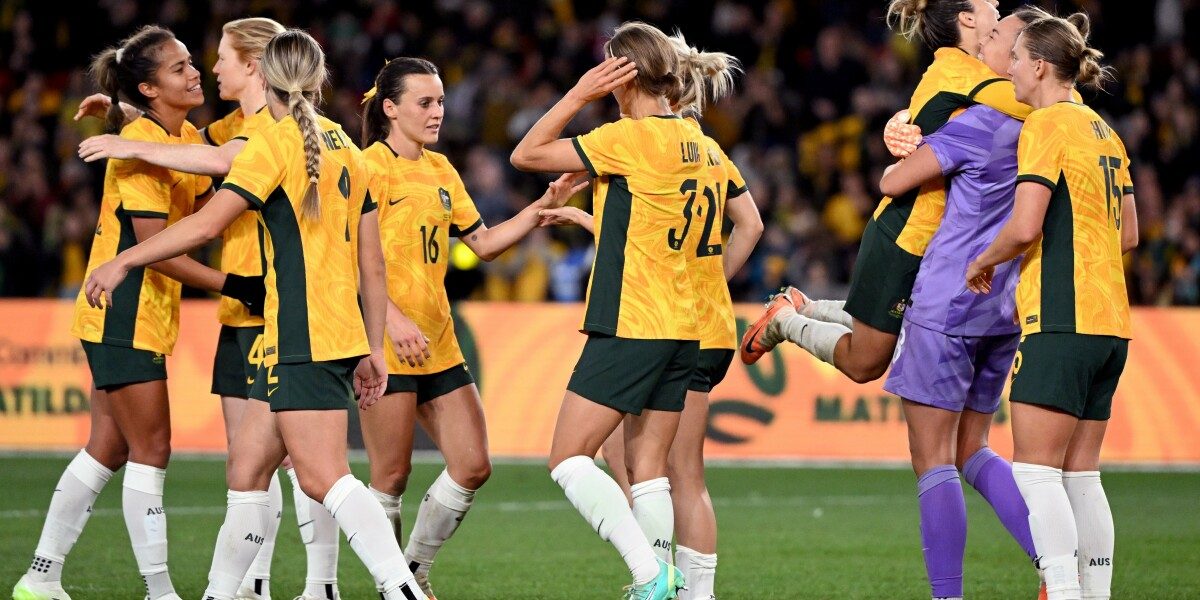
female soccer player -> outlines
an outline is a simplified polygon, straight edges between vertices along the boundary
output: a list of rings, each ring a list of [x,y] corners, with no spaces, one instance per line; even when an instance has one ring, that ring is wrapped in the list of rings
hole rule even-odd
[[[832,364],[858,384],[878,379],[886,370],[893,355],[905,311],[910,307],[913,285],[925,249],[941,221],[946,196],[942,186],[929,186],[894,198],[885,196],[866,226],[853,272],[848,299],[844,302],[829,300],[810,300],[798,291],[790,295],[796,304],[770,303],[765,314],[748,329],[739,350],[743,361],[750,365],[784,339],[796,343],[823,361]],[[936,56],[915,91],[908,109],[920,130],[932,133],[945,124],[956,110],[978,103],[987,105],[1021,119],[1031,110],[1015,101],[1009,84],[976,58],[982,40],[992,32],[999,16],[995,0],[891,0],[887,18],[906,38],[920,37]]]
[[[957,470],[982,493],[1031,559],[1037,558],[1029,532],[1028,511],[1013,478],[1011,466],[987,447],[987,435],[1016,352],[1020,329],[1015,320],[1016,261],[1009,261],[998,268],[995,283],[1003,292],[981,298],[967,293],[960,277],[969,263],[996,235],[1012,211],[1017,169],[1016,149],[1022,122],[984,105],[975,105],[928,137],[915,153],[886,170],[879,187],[886,194],[897,197],[930,181],[949,181],[945,216],[927,249],[913,289],[913,307],[908,310],[885,389],[903,399],[914,471],[917,475],[924,552],[933,598],[961,598],[967,513]],[[1000,21],[981,46],[981,58],[996,74],[1006,73],[1015,39],[1026,23],[1048,15],[1037,8],[1024,8]]]
[[[95,136],[81,142],[79,154],[88,163],[101,158],[135,159],[176,170],[222,177],[227,175],[233,160],[256,131],[276,122],[267,109],[260,60],[267,42],[285,29],[277,21],[264,18],[246,18],[225,23],[218,47],[218,60],[213,67],[222,100],[238,101],[239,108],[199,131],[206,144],[165,144],[132,140],[110,135]],[[222,325],[214,362],[212,392],[221,397],[228,446],[236,432],[259,364],[263,359],[263,323],[261,302],[252,311],[242,303],[223,297],[217,315]],[[337,598],[338,524],[320,503],[305,497],[294,471],[285,459],[285,470],[292,484],[294,502],[308,561],[306,587],[300,600],[330,600]],[[265,232],[252,212],[241,215],[222,235],[221,268],[231,272],[227,285],[261,288],[266,261],[260,241]],[[270,597],[270,569],[283,499],[278,481],[273,477],[269,488],[272,518],[259,553],[237,597],[252,600]],[[80,107],[83,114],[111,105],[105,96],[99,95],[87,99]],[[121,105],[126,117],[139,114],[135,108]]]
[[[977,293],[992,293],[998,266],[1024,253],[1016,296],[1023,337],[1018,350],[1011,392],[1015,455],[1013,473],[1029,508],[1032,533],[1050,600],[1110,597],[1114,538],[1112,517],[1099,475],[1099,458],[1112,401],[1125,362],[1132,330],[1121,255],[1137,246],[1137,219],[1128,157],[1120,139],[1095,111],[1071,99],[1076,84],[1099,87],[1108,76],[1108,68],[1100,66],[1101,52],[1087,46],[1089,19],[1079,12],[1066,19],[1048,18],[1033,22],[1019,35],[1010,69],[1018,98],[1036,109],[1026,121],[1019,140],[1016,200],[1012,216],[994,241],[970,265],[965,275],[970,289]]]
[[[646,538],[669,539],[672,517],[666,462],[699,353],[699,333],[690,263],[687,230],[694,225],[689,200],[715,193],[715,184],[705,158],[705,142],[699,129],[671,112],[684,93],[677,53],[665,33],[639,22],[620,25],[604,47],[609,58],[593,69],[529,131],[513,152],[512,163],[520,169],[553,172],[586,169],[599,180],[594,192],[597,247],[583,326],[588,338],[565,395],[554,434],[549,465],[553,477],[579,512],[619,551],[633,575],[630,598],[673,598],[683,584],[681,572],[656,557]],[[632,512],[618,485],[594,464],[592,457],[626,414],[634,415],[626,429],[626,454],[635,498]],[[563,128],[581,108],[612,91],[625,117],[577,138],[558,138]],[[654,530],[648,537],[639,521]]]
[[[268,238],[263,362],[256,375],[251,397],[265,402],[249,403],[229,453],[229,509],[217,543],[206,598],[221,600],[232,598],[258,551],[269,516],[268,485],[275,469],[288,450],[306,496],[323,501],[389,600],[425,598],[407,568],[395,538],[387,530],[387,517],[365,487],[350,474],[346,457],[347,402],[357,394],[362,405],[374,404],[387,381],[382,348],[386,298],[382,255],[367,169],[360,153],[339,125],[317,115],[315,108],[326,73],[323,52],[308,34],[293,29],[274,37],[266,47],[260,64],[267,87],[267,107],[278,122],[259,131],[238,155],[221,191],[200,211],[162,234],[121,254],[93,274],[84,287],[93,305],[108,297],[130,269],[165,257],[178,255],[212,240],[249,208],[260,210]]]
[[[116,469],[126,465],[122,505],[136,559],[150,599],[177,598],[167,568],[166,522],[162,496],[165,471],[170,455],[170,422],[164,355],[170,354],[177,338],[181,283],[213,292],[228,288],[226,275],[184,256],[138,265],[121,286],[112,288],[107,311],[90,308],[82,292],[77,300],[72,333],[82,340],[94,381],[91,433],[87,447],[70,463],[57,486],[31,569],[17,584],[13,597],[25,599],[67,598],[60,582],[62,563],[86,523],[92,503]],[[123,138],[173,144],[199,142],[197,129],[185,120],[188,111],[204,102],[198,73],[185,46],[166,30],[151,25],[97,56],[91,68],[99,87],[115,102],[119,96],[145,114],[120,130]],[[177,172],[135,161],[116,160],[108,162],[99,221],[88,270],[191,213],[195,201],[204,201],[211,193],[210,178]],[[114,131],[123,123],[119,111],[112,111],[107,125]]]
[[[680,568],[689,586],[678,595],[681,600],[714,598],[716,562],[716,519],[705,481],[703,447],[708,417],[709,392],[724,378],[737,348],[736,323],[726,281],[743,267],[763,230],[762,220],[740,172],[711,137],[705,136],[706,160],[717,182],[714,195],[698,197],[697,220],[703,216],[703,226],[692,230],[699,236],[684,243],[695,248],[692,267],[701,333],[699,362],[689,384],[679,427],[668,457],[668,478],[670,482],[675,534],[674,563]],[[697,51],[678,32],[669,38],[678,53],[685,91],[674,111],[697,126],[706,100],[719,100],[733,91],[733,73],[739,69],[737,59],[724,53]],[[603,456],[626,495],[632,495],[624,457],[624,426],[619,426],[603,445]],[[574,207],[542,211],[547,224],[576,223],[595,233],[592,216]],[[669,537],[652,541],[657,556],[671,563],[672,541]],[[728,216],[734,225],[726,245],[721,242],[723,216]]]
[[[425,594],[433,597],[427,576],[438,550],[456,530],[491,471],[483,409],[478,392],[455,336],[445,284],[450,237],[457,237],[484,260],[491,261],[539,225],[538,210],[560,207],[568,198],[588,185],[587,179],[573,186],[574,174],[568,174],[551,184],[546,194],[511,219],[491,229],[484,224],[458,174],[445,156],[425,148],[436,142],[444,115],[444,91],[437,67],[425,59],[402,57],[387,62],[364,102],[362,136],[365,157],[376,180],[370,188],[378,191],[380,231],[388,267],[387,339],[388,383],[383,400],[359,414],[371,467],[371,487],[400,536],[401,501],[411,469],[412,442],[415,423],[419,420],[446,459],[446,468],[424,496],[404,554]]]

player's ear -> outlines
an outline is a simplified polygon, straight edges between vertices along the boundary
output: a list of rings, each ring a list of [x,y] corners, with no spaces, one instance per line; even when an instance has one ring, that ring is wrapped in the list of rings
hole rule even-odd
[[[138,85],[139,92],[149,100],[155,99],[160,94],[155,85],[148,82],[143,82]]]
[[[382,100],[382,107],[384,114],[390,119],[398,118],[399,108],[389,97]]]
[[[958,22],[961,27],[972,29],[976,27],[974,11],[963,11],[958,14]]]

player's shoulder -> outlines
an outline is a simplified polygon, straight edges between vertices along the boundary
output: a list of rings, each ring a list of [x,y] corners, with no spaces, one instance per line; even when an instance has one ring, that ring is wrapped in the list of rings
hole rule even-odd
[[[158,142],[167,142],[170,136],[165,127],[148,115],[144,115],[123,126],[119,133],[120,137],[132,140]]]
[[[969,95],[978,85],[998,77],[987,66],[976,58],[957,48],[941,48],[936,51],[934,60],[923,76],[922,83],[934,86],[941,91],[951,92]]]
[[[248,138],[253,134],[275,123],[275,119],[266,106],[252,114],[244,118],[239,136]]]

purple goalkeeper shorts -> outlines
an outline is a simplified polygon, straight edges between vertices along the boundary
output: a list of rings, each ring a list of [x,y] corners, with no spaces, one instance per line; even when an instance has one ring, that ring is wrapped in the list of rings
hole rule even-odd
[[[964,408],[981,413],[993,413],[999,408],[1001,395],[1012,366],[1020,339],[1020,334],[974,337],[951,336],[906,321],[898,340],[889,375],[883,387],[886,391],[911,401],[955,412],[961,412]]]

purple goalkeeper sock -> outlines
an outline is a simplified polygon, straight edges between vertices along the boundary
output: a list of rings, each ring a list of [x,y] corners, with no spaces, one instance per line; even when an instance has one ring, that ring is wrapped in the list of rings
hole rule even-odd
[[[1036,553],[1030,532],[1028,508],[1015,482],[1011,464],[987,447],[983,447],[973,455],[964,463],[963,474],[966,481],[978,491],[991,506],[1003,525],[1031,559],[1036,559]]]
[[[941,465],[928,470],[917,482],[921,517],[920,524],[927,573],[934,598],[953,598],[963,596],[963,563],[967,531],[966,508],[958,472],[954,465]]]

